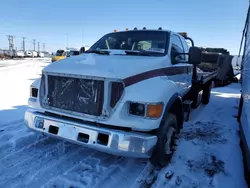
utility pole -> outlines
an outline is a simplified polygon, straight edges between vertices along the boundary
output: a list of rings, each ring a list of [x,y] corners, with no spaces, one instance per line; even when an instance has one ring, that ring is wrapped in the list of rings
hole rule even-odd
[[[45,52],[45,43],[43,43],[43,52]]]
[[[14,47],[14,41],[13,40],[14,36],[10,35],[7,35],[9,43],[9,51],[13,51]]]
[[[81,35],[82,41],[81,40],[82,43],[82,47],[83,45],[83,28],[82,31],[82,37]]]
[[[38,42],[38,52],[40,52],[40,42]]]
[[[67,45],[66,47],[68,48],[68,33],[66,33],[66,37]]]
[[[25,41],[26,37],[22,37],[23,41],[22,42],[22,50],[25,51]]]
[[[34,38],[33,41],[33,50],[35,51],[36,40]]]

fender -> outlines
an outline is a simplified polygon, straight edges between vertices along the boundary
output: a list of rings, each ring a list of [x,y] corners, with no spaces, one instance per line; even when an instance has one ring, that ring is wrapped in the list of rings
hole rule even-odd
[[[42,78],[37,78],[31,85],[31,87],[38,88],[39,90],[41,79]]]
[[[142,81],[125,88],[125,91],[123,96],[120,102],[123,103],[127,101],[147,103],[154,103],[163,102],[165,107],[166,106],[172,96],[176,93],[178,93],[179,89],[177,85],[171,80],[170,80],[165,76],[161,76],[163,77],[156,77]]]
[[[178,133],[180,129],[183,128],[184,118],[184,113],[182,97],[177,93],[175,93],[170,99],[165,108],[165,112],[164,110],[162,121],[164,121],[164,117],[166,117],[167,113],[171,112],[176,115],[176,116],[178,123],[178,129],[179,127]]]

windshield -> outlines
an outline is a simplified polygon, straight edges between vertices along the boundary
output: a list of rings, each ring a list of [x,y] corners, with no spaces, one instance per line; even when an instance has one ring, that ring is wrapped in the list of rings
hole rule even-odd
[[[79,51],[71,51],[68,53],[72,56],[79,55]]]
[[[124,32],[120,32],[107,34],[94,44],[89,50],[109,50],[113,49],[120,50],[145,51],[149,53],[154,56],[165,55],[166,53],[166,49],[168,48],[169,34],[168,32],[156,31],[128,31]]]
[[[56,55],[57,56],[62,56],[62,55],[64,51],[65,50],[57,50]]]

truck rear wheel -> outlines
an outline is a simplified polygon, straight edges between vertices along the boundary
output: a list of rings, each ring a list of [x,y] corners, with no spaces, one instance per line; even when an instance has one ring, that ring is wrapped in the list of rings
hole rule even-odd
[[[204,104],[208,104],[210,100],[211,90],[212,86],[212,82],[210,82],[204,86],[202,97],[202,103]]]
[[[170,161],[174,152],[175,143],[176,135],[178,131],[178,123],[175,115],[169,112],[162,122],[161,126],[160,127],[157,132],[158,141],[157,142],[156,146],[150,159],[150,161],[154,166],[158,166],[163,167],[167,165]]]

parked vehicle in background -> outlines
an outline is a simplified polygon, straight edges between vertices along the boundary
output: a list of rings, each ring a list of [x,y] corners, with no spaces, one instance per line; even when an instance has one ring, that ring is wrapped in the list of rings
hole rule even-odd
[[[57,50],[56,54],[52,57],[52,62],[60,60],[65,58],[64,54],[63,54],[65,50],[60,50],[62,49],[58,50]]]
[[[38,53],[36,51],[32,51],[32,57],[38,57]]]
[[[66,50],[63,55],[63,56],[67,57],[79,55],[80,53],[80,51],[78,50]]]
[[[51,57],[53,55],[48,52],[43,52],[45,58],[46,57]]]
[[[33,57],[33,55],[32,51],[25,51],[25,57]]]
[[[114,32],[105,35],[86,51],[82,48],[82,54],[61,61],[47,66],[42,70],[42,77],[32,84],[30,90],[29,106],[33,108],[26,111],[25,116],[25,123],[30,129],[86,146],[101,151],[117,155],[144,158],[150,158],[151,164],[165,166],[171,158],[174,151],[176,135],[182,129],[184,120],[188,120],[191,108],[196,109],[201,103],[209,104],[212,82],[218,72],[197,72],[197,66],[202,60],[202,50],[194,46],[193,40],[187,37],[185,33],[177,33],[170,31],[165,31],[160,28],[157,30],[138,30]],[[188,47],[187,40],[191,41],[193,47]]]
[[[21,58],[23,58],[25,56],[24,51],[16,51],[16,52],[15,56]]]
[[[43,52],[39,52],[38,55],[38,57],[44,57],[44,53]]]
[[[9,58],[14,58],[15,56],[15,50],[10,51],[9,49],[6,54],[7,54],[7,56],[11,57]]]

